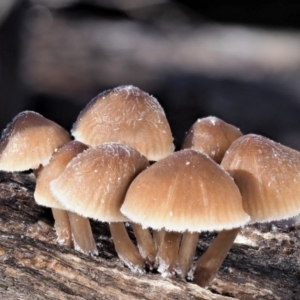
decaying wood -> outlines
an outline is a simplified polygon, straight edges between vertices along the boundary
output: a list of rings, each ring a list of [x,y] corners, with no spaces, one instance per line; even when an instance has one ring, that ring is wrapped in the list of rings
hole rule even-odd
[[[62,246],[56,245],[56,238],[50,209],[37,206],[33,199],[34,179],[31,174],[0,173],[0,299],[142,299],[275,299],[299,299],[300,289],[300,246],[299,227],[285,228],[281,223],[245,227],[230,252],[216,278],[208,289],[203,289],[189,282],[177,279],[166,279],[155,273],[140,274],[134,274],[119,261],[113,247],[107,224],[91,222],[99,253],[99,257],[89,257]],[[201,233],[196,255],[202,254],[210,243],[215,234]]]
[[[29,174],[1,173],[0,194],[0,236],[0,293],[1,299],[227,299],[227,297],[215,295],[190,283],[162,278],[156,274],[134,274],[122,265],[117,258],[106,224],[92,224],[100,255],[94,258],[83,255],[73,250],[56,245],[51,213],[48,209],[36,206],[32,197],[34,185],[34,178]]]

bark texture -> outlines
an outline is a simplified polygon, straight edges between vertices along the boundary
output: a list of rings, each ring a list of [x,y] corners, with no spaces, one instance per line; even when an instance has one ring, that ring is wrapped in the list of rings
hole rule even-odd
[[[157,274],[134,274],[125,267],[118,259],[114,249],[107,224],[92,223],[94,234],[100,255],[96,257],[90,257],[56,244],[56,238],[53,226],[53,221],[50,210],[36,205],[33,198],[34,178],[31,174],[0,173],[0,299],[7,299],[122,299],[228,299],[220,295],[214,295],[209,291],[200,288],[190,283],[178,280],[164,279]]]
[[[62,246],[56,245],[56,238],[53,226],[53,219],[50,210],[36,205],[33,198],[34,178],[31,174],[0,173],[0,299],[16,299],[131,299],[274,299],[299,299],[300,289],[300,246],[299,227],[295,226],[288,228],[280,223],[246,227],[242,231],[220,270],[217,277],[207,291],[192,283],[177,279],[163,278],[158,274],[151,273],[143,274],[134,274],[125,267],[118,259],[110,237],[108,225],[95,222],[91,222],[92,228],[99,252],[99,257],[90,257]],[[195,259],[205,251],[215,234],[211,233],[201,233]],[[133,237],[131,229],[129,228],[130,237]]]

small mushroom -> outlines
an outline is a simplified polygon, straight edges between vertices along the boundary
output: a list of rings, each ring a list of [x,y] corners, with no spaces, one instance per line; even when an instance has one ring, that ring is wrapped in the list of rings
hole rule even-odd
[[[234,179],[242,194],[244,210],[251,216],[251,223],[260,222],[266,222],[290,218],[300,213],[300,152],[278,143],[260,135],[248,134],[236,140],[228,150],[221,164],[231,175]]]
[[[249,134],[241,137],[234,141],[227,151],[221,163],[221,165],[233,178],[241,193],[242,197],[243,207],[246,213],[250,215],[251,219],[250,223],[274,221],[289,218],[299,214],[300,210],[300,153],[297,151],[275,142],[263,136],[253,134]],[[194,281],[201,286],[208,286],[212,279],[209,275],[212,271],[207,272],[207,266],[216,273],[222,263],[225,256],[233,243],[238,230],[225,232],[218,236],[208,250],[198,262],[195,273]]]
[[[158,271],[166,276],[173,273],[176,268],[176,263],[181,235],[184,231],[197,232],[204,230],[217,230],[230,229],[241,226],[249,221],[249,216],[243,211],[241,197],[238,189],[229,175],[218,165],[207,156],[200,152],[190,149],[186,149],[174,153],[152,165],[134,179],[127,192],[124,203],[121,208],[121,212],[130,219],[146,227],[151,227],[157,230],[166,229],[163,241],[159,248],[158,256],[159,266]]]
[[[53,215],[55,220],[55,227],[58,234],[58,243],[72,247],[74,241],[75,250],[82,252],[86,254],[96,255],[98,254],[97,247],[94,240],[89,220],[75,213],[71,212],[64,213],[65,207],[58,201],[54,197],[50,190],[50,182],[58,177],[63,171],[68,163],[81,152],[88,149],[88,146],[78,141],[70,141],[55,151],[49,163],[41,169],[38,173],[36,181],[36,186],[34,194],[35,201],[40,205],[52,208]]]
[[[220,163],[227,149],[229,148],[233,141],[242,136],[241,131],[236,127],[218,118],[213,116],[198,119],[193,125],[188,132],[183,143],[182,150],[187,148],[196,150],[205,153],[212,159],[216,162]]]
[[[156,98],[134,86],[128,85],[108,90],[100,94],[89,102],[85,109],[80,113],[74,126],[71,132],[75,139],[91,146],[95,146],[107,142],[115,142],[127,145],[136,149],[151,161],[156,161],[168,155],[174,150],[173,139],[169,124],[167,120],[163,109]]]
[[[129,85],[115,88],[104,92],[92,99],[78,117],[76,122],[73,127],[72,134],[76,139],[91,146],[99,145],[105,142],[115,142],[127,145],[136,149],[150,161],[156,161],[167,156],[174,151],[173,139],[169,124],[167,120],[163,109],[157,99],[136,87]],[[137,224],[131,222],[137,241],[138,247],[142,256],[146,260],[150,267],[155,264],[156,249],[150,231]],[[163,233],[154,231],[154,239],[157,244]]]
[[[43,166],[47,165],[53,153],[60,146],[71,140],[70,134],[63,128],[54,122],[33,111],[25,111],[18,114],[7,127],[3,132],[0,142],[0,170],[12,172],[17,171],[25,171],[33,168],[34,174],[37,175],[42,170]],[[58,237],[58,241],[70,247],[70,240],[66,236],[67,233],[60,230],[61,226],[60,223],[63,222],[66,229],[68,226],[68,217],[65,211],[56,209],[52,209],[52,213],[56,221],[56,232]]]
[[[7,127],[2,134],[0,142],[0,169],[4,171],[14,172],[15,171],[23,171],[31,169],[38,169],[40,165],[46,165],[49,161],[56,148],[71,140],[69,133],[63,128],[54,122],[33,111],[25,111],[18,114]]]
[[[148,160],[136,150],[128,146],[115,143],[105,143],[93,148],[88,149],[71,160],[59,177],[50,183],[50,187],[53,194],[67,209],[85,217],[109,223],[114,245],[120,259],[133,271],[143,272],[145,263],[138,250],[130,239],[123,222],[131,221],[120,212],[120,208],[123,202],[128,187],[135,176],[149,165]]]
[[[196,121],[188,132],[183,143],[182,149],[190,148],[202,152],[206,154],[217,163],[220,163],[227,149],[229,148],[233,141],[242,136],[241,131],[236,127],[223,121],[223,120],[213,116],[199,119]],[[199,232],[190,233],[192,232],[185,232],[182,238],[179,251],[179,264],[181,271],[181,275],[184,279],[187,276],[188,272],[192,266],[192,263],[199,238]]]

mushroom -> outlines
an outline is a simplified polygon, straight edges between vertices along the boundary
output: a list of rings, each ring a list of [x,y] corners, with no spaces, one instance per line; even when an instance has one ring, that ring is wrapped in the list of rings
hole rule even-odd
[[[150,161],[156,161],[170,154],[174,150],[173,139],[171,131],[163,109],[156,98],[134,86],[129,85],[127,86],[122,86],[103,92],[89,102],[85,109],[81,111],[71,131],[75,139],[91,146],[95,146],[107,142],[115,142],[127,145],[136,149]]]
[[[163,109],[156,98],[134,86],[129,85],[122,86],[103,92],[89,102],[85,109],[80,113],[74,126],[71,132],[75,139],[92,146],[100,145],[105,142],[115,142],[131,146],[136,149],[150,161],[156,161],[167,156],[174,151],[173,139],[171,131]],[[151,267],[155,262],[156,251],[150,231],[137,224],[131,222],[137,241],[138,247],[141,254]],[[157,245],[163,233],[154,231],[154,239]]]
[[[40,205],[52,208],[52,210],[55,220],[55,226],[59,239],[65,239],[63,240],[58,240],[59,244],[66,244],[71,248],[74,241],[75,250],[82,252],[86,254],[96,255],[98,254],[97,247],[94,240],[89,220],[73,212],[68,212],[68,215],[63,213],[65,208],[53,195],[50,190],[50,182],[58,177],[62,172],[70,161],[80,153],[88,149],[88,146],[78,141],[71,141],[66,143],[56,151],[53,154],[50,162],[39,171],[36,180],[36,186],[34,194],[35,201]]]
[[[221,162],[221,166],[230,173],[239,189],[242,196],[243,207],[246,213],[250,215],[251,219],[250,223],[261,222],[266,222],[289,218],[299,214],[300,210],[300,153],[297,151],[273,141],[263,136],[253,134],[249,134],[241,137],[232,143]],[[202,286],[206,286],[213,280],[207,275],[206,267],[209,266],[217,271],[222,263],[224,254],[233,245],[235,234],[234,232],[224,232],[220,238],[218,236],[199,262],[196,268],[194,281]]]
[[[234,179],[242,194],[244,210],[251,216],[251,223],[260,222],[266,222],[290,218],[300,213],[300,152],[295,150],[262,136],[253,134],[248,134],[236,140],[228,150],[221,164],[231,175]]]
[[[46,165],[49,161],[53,153],[56,148],[71,140],[69,133],[63,128],[54,122],[33,111],[25,111],[18,114],[7,127],[2,134],[0,142],[0,169],[4,171],[14,172],[15,171],[23,171],[31,169],[38,169],[40,165]]]
[[[217,163],[220,163],[226,151],[232,143],[233,141],[242,136],[241,131],[236,127],[223,121],[223,120],[213,116],[209,116],[209,117],[198,119],[189,130],[184,140],[182,149],[190,148],[202,152],[206,154]],[[185,278],[192,265],[193,259],[199,238],[199,232],[185,232],[183,235],[180,246],[178,258],[180,269],[180,276]]]
[[[63,144],[71,140],[70,134],[63,128],[54,122],[33,111],[25,111],[18,114],[7,127],[2,134],[0,142],[0,170],[12,172],[17,171],[25,171],[32,168],[36,176],[41,169],[48,163],[54,151]],[[52,209],[52,213],[54,217],[56,230],[65,226],[68,227],[68,217],[65,211],[58,209]],[[68,236],[68,232],[56,231],[58,237],[57,241],[69,246],[70,246],[70,240],[66,239],[66,233]]]
[[[158,271],[165,276],[172,274],[175,270],[181,233],[186,231],[197,232],[204,230],[229,230],[243,225],[249,221],[249,216],[243,211],[241,197],[238,189],[229,175],[205,154],[191,149],[186,149],[174,153],[152,165],[135,178],[127,191],[124,203],[121,208],[121,212],[130,219],[146,227],[151,227],[157,230],[166,229],[163,241],[159,248],[158,255],[159,266]]]
[[[130,239],[123,223],[130,220],[120,212],[120,208],[125,196],[126,190],[135,176],[149,165],[148,160],[136,150],[128,146],[115,143],[105,143],[80,153],[71,160],[59,177],[50,183],[50,187],[53,194],[67,209],[85,217],[109,223],[114,245],[120,259],[133,271],[143,272],[145,263],[138,250]]]
[[[183,142],[182,149],[190,148],[205,153],[212,159],[216,162],[220,163],[226,151],[232,143],[234,141],[238,138],[242,136],[241,131],[236,127],[218,118],[213,116],[198,119],[193,125],[188,132]]]

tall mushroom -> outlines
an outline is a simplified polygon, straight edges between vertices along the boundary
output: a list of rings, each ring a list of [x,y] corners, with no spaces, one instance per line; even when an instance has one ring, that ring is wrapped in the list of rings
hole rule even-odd
[[[127,145],[136,149],[150,161],[156,161],[161,159],[172,153],[174,149],[172,133],[164,111],[157,99],[136,87],[130,85],[122,86],[103,92],[89,102],[85,108],[79,115],[76,122],[73,127],[72,134],[75,139],[91,146],[95,146],[107,142],[115,142]],[[156,252],[150,232],[137,224],[131,223],[137,240],[138,246],[142,256],[146,259],[150,266],[154,264],[155,260]],[[155,237],[159,238],[160,233],[154,232]]]
[[[71,160],[59,177],[50,183],[50,187],[53,194],[67,209],[88,218],[92,218],[104,222],[109,222],[111,233],[115,248],[121,260],[131,269],[135,271],[143,272],[144,266],[144,261],[128,235],[123,222],[130,221],[120,211],[127,189],[134,177],[148,166],[148,160],[136,150],[128,146],[115,143],[105,143],[93,148],[88,149]]]
[[[243,211],[241,197],[238,189],[229,175],[218,165],[206,155],[191,149],[186,149],[174,153],[152,165],[136,177],[128,189],[124,202],[121,208],[121,212],[136,223],[159,230],[163,228],[166,230],[163,241],[158,251],[159,272],[166,275],[174,272],[181,235],[184,231],[197,232],[204,230],[220,230],[236,228],[249,221],[249,216]]]
[[[41,169],[38,173],[36,181],[36,186],[34,194],[35,201],[40,205],[52,208],[54,213],[64,211],[65,207],[54,197],[50,190],[50,182],[58,177],[63,171],[69,162],[80,153],[88,149],[88,146],[78,141],[70,141],[54,152],[49,163]],[[60,222],[55,224],[56,231],[61,233],[58,238],[64,238],[65,242],[59,241],[60,244],[65,244],[68,240],[70,248],[73,242],[75,249],[86,254],[96,255],[98,254],[97,247],[94,240],[89,220],[73,212],[68,212],[64,223]]]
[[[233,141],[242,136],[241,131],[236,127],[214,116],[209,116],[209,117],[198,119],[192,126],[188,132],[183,142],[182,149],[186,149],[188,148],[203,152],[216,162],[220,163],[227,149],[229,148]],[[199,237],[199,232],[185,232],[183,235],[180,246],[178,258],[181,276],[185,278],[192,265],[192,263]]]
[[[107,142],[115,142],[127,145],[136,149],[150,161],[156,161],[168,155],[174,150],[173,139],[171,131],[163,109],[156,98],[134,86],[129,85],[127,86],[122,86],[103,92],[89,102],[85,109],[81,111],[71,132],[75,139],[91,146],[95,146]]]
[[[33,111],[25,111],[18,114],[7,127],[2,134],[0,142],[0,170],[12,172],[17,171],[23,171],[33,169],[36,176],[40,169],[48,163],[53,153],[58,147],[71,140],[70,134],[63,128],[54,122]],[[67,213],[64,210],[52,208],[52,212],[55,220],[56,228],[62,228],[68,221]],[[66,232],[56,231],[58,237],[57,241],[70,247],[70,240],[66,239]],[[67,235],[71,235],[70,231]]]
[[[243,207],[246,213],[250,215],[251,219],[250,223],[261,222],[265,222],[289,218],[299,214],[300,210],[300,153],[297,151],[275,142],[263,136],[252,134],[248,134],[237,139],[230,147],[226,153],[221,163],[222,167],[230,173],[239,189],[242,196]],[[217,237],[205,254],[199,260],[196,266],[195,276],[194,281],[201,286],[208,286],[212,279],[208,274],[207,268],[210,268],[210,272],[217,271],[222,263],[224,254],[231,246],[234,241],[234,237],[235,233],[227,233],[225,231],[221,237]]]

